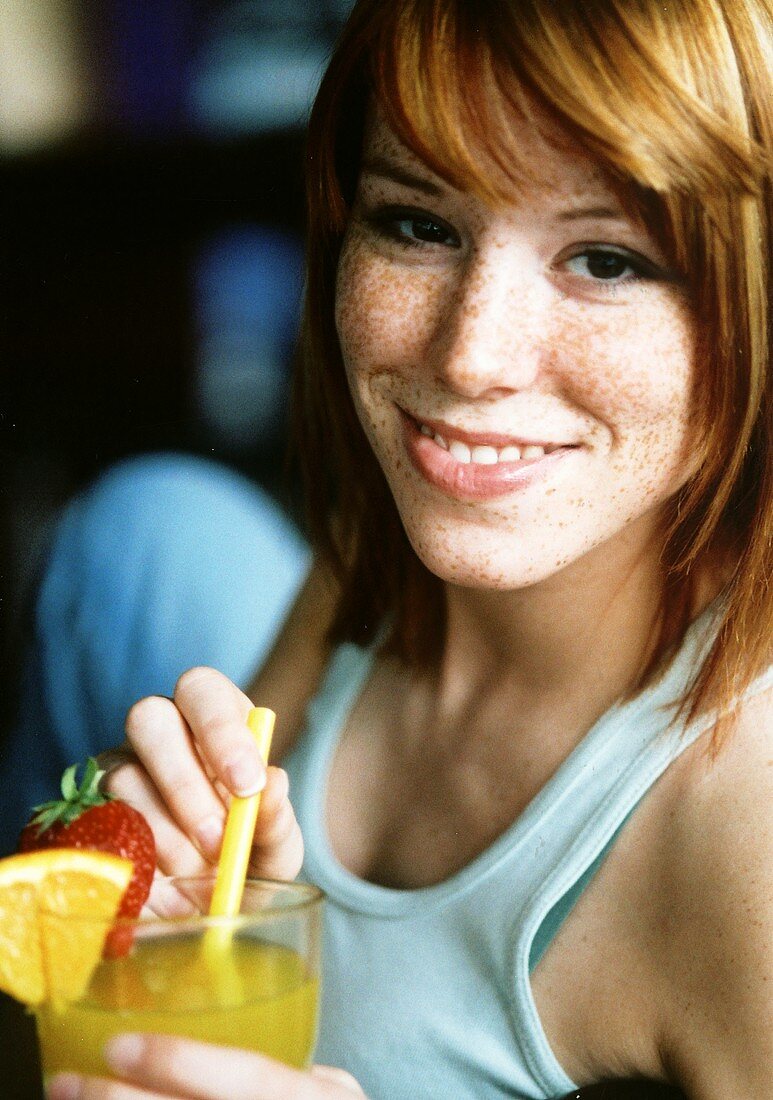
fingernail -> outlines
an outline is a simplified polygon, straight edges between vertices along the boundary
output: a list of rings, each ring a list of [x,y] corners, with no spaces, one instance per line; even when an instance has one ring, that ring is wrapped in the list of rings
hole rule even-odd
[[[229,778],[229,785],[234,794],[240,797],[248,797],[261,791],[265,785],[266,779],[265,771],[260,766],[253,756],[245,754],[236,758],[226,765],[226,772]]]
[[[79,1076],[71,1073],[61,1073],[52,1078],[48,1084],[46,1090],[47,1100],[78,1100],[81,1095],[81,1080]]]
[[[200,822],[196,828],[196,837],[204,854],[217,858],[220,850],[224,828],[223,819],[217,815],[211,815]]]
[[[109,1039],[104,1049],[104,1055],[111,1068],[120,1072],[129,1071],[139,1063],[143,1055],[144,1041],[140,1035],[130,1034],[122,1034]]]

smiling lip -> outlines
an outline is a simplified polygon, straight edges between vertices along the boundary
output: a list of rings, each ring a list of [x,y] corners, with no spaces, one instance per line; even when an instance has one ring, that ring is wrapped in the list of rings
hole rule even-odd
[[[494,499],[526,488],[549,474],[559,462],[578,448],[577,444],[530,440],[490,433],[473,433],[450,427],[436,421],[417,420],[400,410],[407,450],[413,465],[425,480],[448,495],[461,500],[469,501]],[[453,443],[464,444],[474,456],[475,448],[486,449],[478,453],[486,462],[461,460],[447,449]]]
[[[416,427],[424,426],[449,441],[458,441],[463,442],[472,447],[477,445],[493,447],[498,450],[508,446],[517,446],[521,448],[532,446],[538,446],[551,451],[564,447],[574,446],[569,443],[558,443],[541,439],[528,439],[499,433],[471,432],[448,425],[440,421],[421,419],[406,413],[401,409],[402,415],[413,421]]]

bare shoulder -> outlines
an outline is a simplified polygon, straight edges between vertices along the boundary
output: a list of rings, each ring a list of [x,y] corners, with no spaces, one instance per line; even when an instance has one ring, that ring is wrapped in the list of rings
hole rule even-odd
[[[666,991],[662,1040],[664,1057],[692,1100],[713,1100],[732,1095],[754,1100],[769,1095],[770,1069],[773,1064],[773,744],[773,688],[750,698],[743,705],[735,731],[714,759],[703,739],[686,751],[674,767],[668,787],[662,839],[660,934],[657,938],[663,957]]]
[[[279,762],[291,748],[302,727],[307,705],[315,693],[330,655],[330,648],[327,638],[336,607],[336,586],[328,571],[318,562],[314,562],[269,655],[248,689],[248,694],[253,701],[276,711],[277,718],[271,757]]]

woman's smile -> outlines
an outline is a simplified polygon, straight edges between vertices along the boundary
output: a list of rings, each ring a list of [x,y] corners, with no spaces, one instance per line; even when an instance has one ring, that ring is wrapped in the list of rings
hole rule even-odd
[[[691,418],[694,322],[682,288],[655,239],[623,206],[596,166],[578,148],[549,142],[525,122],[515,125],[518,152],[540,175],[494,208],[436,176],[403,145],[376,114],[367,130],[362,174],[339,262],[336,325],[357,414],[386,476],[411,543],[430,571],[455,583],[514,589],[546,578],[602,544],[647,547],[662,525],[664,506],[686,481],[693,469]]]
[[[480,501],[493,499],[525,488],[539,479],[549,477],[555,466],[577,448],[576,444],[555,442],[523,436],[513,436],[492,432],[471,432],[438,422],[419,421],[402,411],[408,454],[417,471],[432,485],[441,491],[460,500]]]

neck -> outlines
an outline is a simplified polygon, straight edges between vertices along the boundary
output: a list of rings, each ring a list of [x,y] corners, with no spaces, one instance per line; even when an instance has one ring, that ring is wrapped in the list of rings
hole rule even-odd
[[[463,704],[478,693],[503,690],[516,694],[522,703],[551,696],[573,696],[580,687],[582,695],[592,694],[604,709],[634,684],[647,657],[651,655],[657,621],[661,610],[662,581],[657,552],[618,549],[613,559],[609,552],[589,555],[541,583],[514,591],[478,590],[447,585],[448,633],[440,670],[440,693],[449,707]]]

